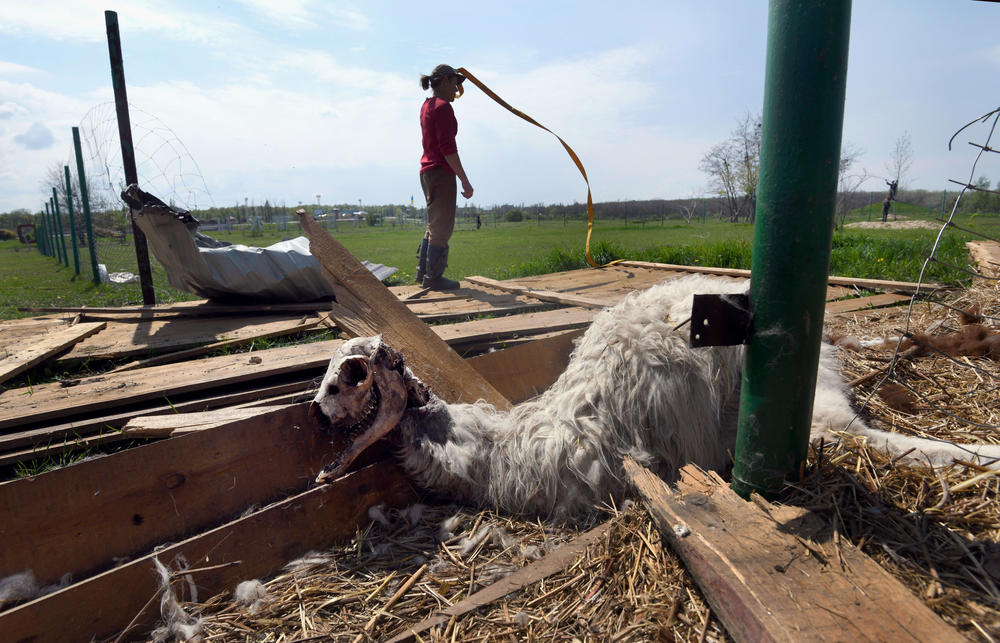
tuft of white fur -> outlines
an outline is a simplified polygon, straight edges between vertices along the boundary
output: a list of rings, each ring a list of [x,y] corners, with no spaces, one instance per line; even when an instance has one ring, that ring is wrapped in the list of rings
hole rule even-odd
[[[234,592],[234,602],[238,605],[248,608],[249,614],[256,614],[269,598],[267,589],[261,581],[255,579],[241,582],[237,586]]]
[[[186,613],[177,600],[176,594],[171,586],[171,571],[154,556],[153,562],[160,581],[161,600],[160,607],[163,624],[155,629],[150,636],[156,642],[175,641],[201,641],[201,620]]]
[[[0,580],[0,606],[4,606],[5,604],[34,598],[38,595],[40,588],[35,576],[33,570],[29,569],[22,572],[5,577]]]
[[[385,504],[378,504],[370,507],[367,512],[369,519],[380,524],[384,527],[391,527],[391,523],[385,513]]]

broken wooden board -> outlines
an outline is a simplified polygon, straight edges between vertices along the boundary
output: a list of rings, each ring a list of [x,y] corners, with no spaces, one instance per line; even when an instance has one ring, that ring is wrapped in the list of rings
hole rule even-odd
[[[278,314],[282,315],[310,313],[324,310],[328,302],[323,300],[303,303],[268,304],[218,304],[203,299],[176,303],[147,306],[99,307],[78,306],[52,307],[22,307],[17,309],[26,312],[59,313],[79,314],[88,317],[109,316],[113,319],[120,319],[130,317],[144,317],[160,315],[195,316],[217,316],[228,315],[251,316],[266,314]]]
[[[855,287],[861,289],[884,290],[913,294],[918,288],[924,292],[944,288],[943,284],[931,283],[918,284],[913,282],[834,276],[828,276],[828,285]],[[743,269],[730,269],[694,266],[687,266],[637,261],[624,261],[615,265],[630,267],[659,269],[687,273],[698,273],[714,275],[749,278],[751,271]]]
[[[586,308],[602,309],[617,302],[605,299],[596,299],[579,295],[575,295],[560,293],[554,291],[532,288],[524,285],[509,281],[504,282],[480,276],[471,276],[466,278],[467,282],[534,298],[542,301]]]
[[[279,406],[226,408],[209,411],[141,416],[130,419],[121,430],[123,435],[133,438],[158,438],[175,437],[259,416],[264,413],[280,410],[284,405]]]
[[[303,230],[310,239],[310,251],[323,265],[325,275],[334,287],[338,304],[353,312],[351,332],[363,335],[382,334],[391,345],[402,353],[413,373],[431,387],[439,397],[448,402],[472,402],[483,399],[502,409],[510,406],[509,402],[485,380],[422,321],[418,318],[345,248],[302,210],[299,219]],[[341,320],[334,314],[335,321],[341,327]]]
[[[164,364],[173,363],[206,354],[216,350],[241,346],[260,340],[277,338],[299,333],[313,329],[321,323],[321,317],[304,317],[296,321],[286,323],[264,333],[233,339],[229,339],[187,349],[159,355],[147,359],[134,361],[123,365],[107,372],[113,373]]]
[[[30,342],[22,341],[14,345],[6,344],[3,352],[4,356],[0,361],[0,382],[6,381],[55,356],[88,337],[106,328],[106,322],[94,322],[92,323],[80,323],[51,330]]]
[[[863,297],[827,302],[825,306],[825,310],[827,314],[839,314],[849,312],[865,310],[894,305],[910,301],[911,296],[891,293],[887,293]]]
[[[447,301],[433,301],[425,302],[418,300],[407,303],[407,307],[426,323],[458,320],[480,315],[508,315],[529,312],[549,307],[546,303],[507,293],[489,293],[480,291],[463,299],[454,299]]]
[[[180,317],[168,319],[135,320],[110,322],[104,331],[78,344],[68,353],[60,358],[60,362],[72,362],[87,359],[110,359],[126,357],[145,357],[153,354],[181,350],[213,342],[244,340],[267,336],[275,332],[286,332],[289,324],[297,324],[303,315],[293,316],[258,316],[246,318],[235,316],[201,318],[197,317]]]
[[[155,546],[215,526],[249,508],[306,489],[335,455],[328,434],[314,429],[305,403],[270,412],[258,410],[249,418],[174,439],[160,441],[30,477],[0,484],[0,514],[6,517],[0,525],[0,578],[31,568],[41,585],[56,583],[63,574],[70,573],[77,579],[110,567],[114,558],[128,558],[143,554]]]
[[[57,452],[78,447],[84,448],[127,439],[119,430],[128,420],[140,415],[153,415],[198,412],[242,404],[250,404],[284,395],[304,395],[315,389],[315,380],[309,379],[277,385],[256,386],[251,384],[239,391],[213,395],[131,409],[83,420],[72,420],[68,422],[4,434],[0,434],[0,466],[41,457],[51,452]]]
[[[458,323],[434,327],[435,332],[449,344],[458,345],[486,341],[498,341],[509,338],[527,336],[547,332],[576,329],[589,325],[599,310],[573,307],[514,316]]]
[[[1000,244],[995,241],[989,241],[982,240],[966,242],[966,246],[970,252],[970,258],[977,266],[979,272],[989,278],[995,278],[1000,276]]]
[[[5,640],[70,642],[108,638],[122,632],[125,640],[145,639],[145,635],[159,618],[159,589],[153,561],[154,557],[176,571],[176,560],[188,560],[188,570],[202,597],[232,591],[240,581],[272,575],[289,562],[312,550],[321,550],[352,536],[359,527],[368,522],[367,510],[373,505],[402,506],[416,500],[414,489],[395,465],[383,461],[333,481],[270,505],[266,508],[74,584],[66,588],[0,613],[0,629]]]
[[[562,374],[568,364],[570,355],[575,345],[575,340],[583,334],[584,330],[572,330],[552,337],[535,341],[473,357],[468,360],[473,366],[480,373],[513,403],[518,403],[541,394]]]
[[[65,381],[0,392],[0,431],[22,425],[106,410],[119,406],[227,385],[252,381],[269,377],[325,367],[342,340],[319,342],[184,362],[176,365],[164,365],[115,374],[91,376],[71,383]]]
[[[807,548],[796,536],[783,532],[772,519],[758,507],[743,500],[714,473],[706,473],[692,464],[684,467],[674,490],[630,458],[625,459],[626,474],[643,497],[658,527],[700,587],[712,610],[736,641],[960,641],[965,640],[922,603],[899,582],[861,552],[845,543],[840,548],[847,567],[840,567],[833,557],[825,557],[819,545]]]
[[[0,321],[0,346],[11,347],[23,341],[30,341],[48,332],[68,326],[73,320],[73,316],[48,316],[40,317],[26,318]]]

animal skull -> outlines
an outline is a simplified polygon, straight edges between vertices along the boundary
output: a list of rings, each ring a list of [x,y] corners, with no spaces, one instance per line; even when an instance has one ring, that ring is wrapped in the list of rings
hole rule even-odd
[[[357,456],[398,424],[406,407],[408,388],[405,380],[413,378],[404,366],[402,355],[383,342],[380,336],[354,339],[344,343],[333,357],[317,394],[310,406],[310,413],[318,424],[334,432],[338,440],[346,445],[334,462],[324,468],[317,478],[319,483],[342,475]]]

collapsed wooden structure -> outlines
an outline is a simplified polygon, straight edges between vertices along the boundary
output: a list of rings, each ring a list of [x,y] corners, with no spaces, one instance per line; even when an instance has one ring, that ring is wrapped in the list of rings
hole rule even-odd
[[[486,399],[502,407],[543,391],[562,371],[576,337],[598,311],[636,290],[691,271],[745,278],[746,272],[628,262],[597,270],[583,270],[504,281],[470,277],[455,294],[431,293],[412,286],[385,289],[326,233],[305,221],[315,255],[320,258],[337,293],[336,303],[259,307],[223,306],[206,302],[114,309],[72,309],[0,325],[0,337],[9,354],[0,364],[0,378],[10,378],[48,359],[63,363],[131,358],[114,370],[72,380],[8,389],[0,393],[0,466],[59,455],[65,451],[144,438],[167,438],[53,471],[0,484],[0,579],[30,569],[40,585],[61,585],[50,594],[0,610],[0,629],[9,640],[78,640],[84,637],[138,639],[159,619],[159,591],[151,561],[171,562],[178,576],[192,578],[203,595],[232,590],[238,581],[270,575],[290,560],[355,533],[373,505],[404,506],[419,496],[389,459],[371,458],[334,484],[314,487],[315,474],[333,457],[327,438],[312,429],[304,405],[341,338],[253,350],[256,340],[294,334],[307,340],[334,326],[347,336],[381,333],[405,354],[413,371],[448,401]],[[884,573],[873,578],[859,551],[837,569],[760,508],[752,519],[711,513],[722,509],[727,490],[693,470],[674,494],[656,489],[637,465],[631,473],[663,532],[681,552],[729,634],[737,639],[838,638],[837,618],[816,619],[814,615],[865,604],[863,623],[878,623],[869,638],[958,639],[958,635]],[[835,315],[908,302],[915,284],[831,278],[826,312]],[[792,552],[812,560],[816,571],[841,580],[819,583],[805,574],[783,574]],[[771,545],[740,550],[741,528],[767,531]],[[209,352],[241,345],[252,350],[196,359]],[[681,516],[698,538],[687,539],[675,516]],[[715,528],[728,533],[728,541],[703,536]],[[849,585],[860,589],[849,597],[830,592]],[[761,590],[760,573],[770,578],[770,589]],[[876,603],[891,596],[891,608]]]

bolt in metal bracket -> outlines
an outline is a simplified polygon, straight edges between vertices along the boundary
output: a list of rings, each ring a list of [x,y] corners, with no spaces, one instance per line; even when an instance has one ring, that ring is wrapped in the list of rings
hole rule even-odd
[[[753,317],[748,294],[702,294],[694,295],[690,325],[690,346],[695,347],[718,346],[746,344],[751,336]]]

